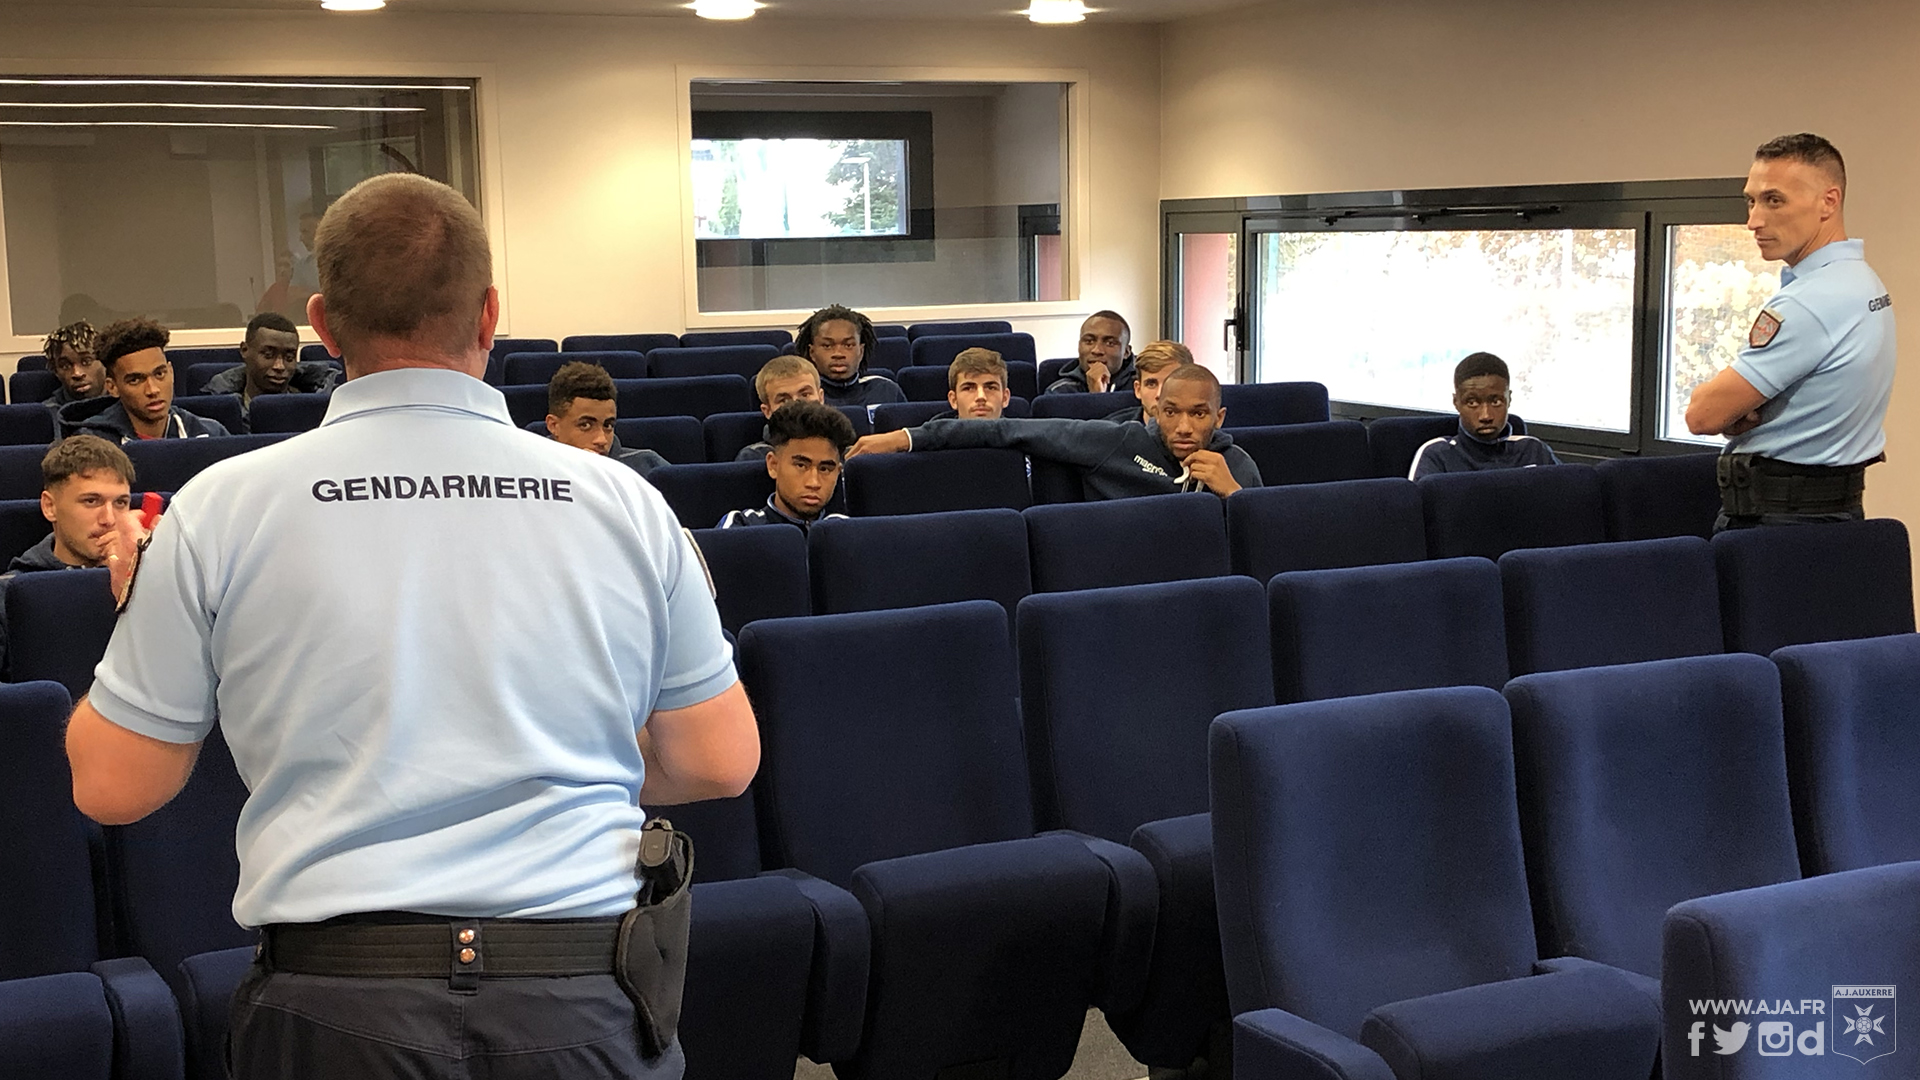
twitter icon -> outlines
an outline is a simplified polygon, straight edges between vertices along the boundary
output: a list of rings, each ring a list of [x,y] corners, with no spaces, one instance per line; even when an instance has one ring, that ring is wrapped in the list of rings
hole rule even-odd
[[[1724,1030],[1717,1026],[1713,1026],[1713,1036],[1715,1044],[1715,1053],[1721,1055],[1731,1055],[1740,1051],[1746,1044],[1751,1027],[1749,1023],[1743,1021],[1732,1024],[1731,1030]]]

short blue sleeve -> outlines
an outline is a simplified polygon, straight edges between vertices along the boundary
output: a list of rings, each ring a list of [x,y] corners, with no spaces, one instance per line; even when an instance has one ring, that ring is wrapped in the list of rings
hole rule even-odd
[[[1779,320],[1779,327],[1769,342],[1760,348],[1749,344],[1743,348],[1732,366],[1751,386],[1771,400],[1812,372],[1832,351],[1832,336],[1807,307],[1791,297],[1777,296],[1764,310]]]
[[[737,680],[731,647],[724,637],[706,565],[691,535],[680,529],[676,554],[677,571],[666,584],[668,594],[666,663],[654,707],[655,711],[685,708],[708,700],[728,689]]]
[[[102,662],[97,666],[89,700],[105,719],[135,733],[177,745],[204,740],[217,717],[217,680],[211,656],[213,618],[206,605],[203,569],[190,541],[188,524],[177,505],[157,524],[148,550],[141,557],[130,602],[118,621]]]

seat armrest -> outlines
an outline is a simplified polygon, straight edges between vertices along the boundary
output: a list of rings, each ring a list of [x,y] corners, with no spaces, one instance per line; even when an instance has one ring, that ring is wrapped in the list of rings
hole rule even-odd
[[[1139,1004],[1147,990],[1158,912],[1159,889],[1153,868],[1144,855],[1127,846],[1079,832],[1063,830],[1041,834],[1069,837],[1085,845],[1088,851],[1105,866],[1109,877],[1103,945],[1102,988],[1099,1003],[1103,1011],[1112,1014],[1124,1013]]]
[[[1381,1006],[1368,1015],[1362,1026],[1360,1041],[1389,1063],[1396,1074],[1431,1080],[1463,1080],[1492,1076],[1551,1076],[1563,1080],[1633,1080],[1652,1075],[1660,1040],[1659,1006],[1614,968],[1594,966],[1489,983]]]
[[[1279,1009],[1267,1009],[1241,1014],[1233,1022],[1233,1075],[1236,1080],[1396,1080],[1386,1062],[1369,1049],[1326,1028]]]
[[[92,973],[102,981],[114,1026],[114,1080],[181,1080],[185,1073],[181,1017],[172,990],[147,961],[138,957],[99,961],[89,966]]]
[[[1622,977],[1646,995],[1657,1007],[1661,1000],[1661,980],[1643,974],[1578,957],[1566,956],[1537,961],[1535,965],[1535,974],[1542,974],[1569,971],[1596,970],[1612,972]]]
[[[767,871],[762,875],[789,879],[813,909],[815,924],[814,951],[800,1051],[816,1063],[847,1060],[856,1052],[863,1034],[872,943],[867,914],[857,899],[846,890],[796,869]]]

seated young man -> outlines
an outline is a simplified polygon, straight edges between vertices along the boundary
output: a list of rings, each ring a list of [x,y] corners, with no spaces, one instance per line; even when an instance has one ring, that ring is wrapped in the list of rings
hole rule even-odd
[[[1088,317],[1083,323],[1078,340],[1076,360],[1061,371],[1057,379],[1041,390],[1045,394],[1125,391],[1131,387],[1136,376],[1135,359],[1130,346],[1130,328],[1124,318],[1111,310],[1102,310]]]
[[[1007,364],[998,352],[979,347],[973,347],[961,351],[949,365],[949,411],[939,414],[935,419],[999,419],[1011,400]]]
[[[1453,404],[1461,419],[1457,435],[1431,439],[1417,450],[1409,474],[1410,480],[1437,473],[1529,467],[1560,464],[1550,446],[1533,436],[1512,434],[1508,416],[1510,401],[1508,367],[1502,359],[1484,351],[1467,356],[1455,367]]]
[[[96,399],[106,394],[104,369],[96,354],[98,333],[91,324],[81,321],[61,327],[44,339],[42,352],[47,361],[49,371],[60,380],[60,388],[42,403],[57,413],[60,409],[73,402]]]
[[[934,420],[916,428],[869,436],[858,441],[852,454],[989,447],[1017,449],[1031,456],[1079,468],[1087,497],[1101,499],[1204,490],[1223,496],[1263,484],[1256,464],[1219,426],[1224,420],[1219,381],[1206,367],[1182,364],[1164,378],[1150,423],[1063,419]]]
[[[77,402],[61,409],[60,424],[75,433],[94,434],[118,444],[165,438],[195,438],[230,434],[220,423],[174,407],[174,370],[164,351],[170,337],[169,331],[152,320],[139,318],[117,321],[101,331],[96,350],[105,371],[107,393],[116,399],[108,408],[88,414],[95,402]]]
[[[816,311],[796,330],[795,353],[812,362],[818,371],[825,401],[835,406],[867,406],[907,401],[906,396],[899,386],[886,377],[867,374],[867,357],[877,345],[877,335],[870,318],[836,303]]]
[[[805,531],[822,518],[839,518],[845,515],[823,513],[837,486],[843,461],[856,439],[851,421],[835,407],[811,401],[793,401],[773,411],[767,427],[771,448],[765,456],[766,467],[775,484],[765,506],[729,512],[717,525],[721,528],[787,524]]]
[[[240,394],[244,410],[248,408],[258,394],[298,393],[329,393],[339,382],[341,373],[331,364],[321,361],[299,362],[300,343],[296,326],[282,314],[268,312],[254,316],[247,325],[240,348],[243,363],[238,367],[221,372],[207,381],[204,390],[210,394]]]
[[[821,380],[818,370],[811,362],[797,355],[780,355],[769,361],[755,376],[754,384],[763,417],[770,417],[774,411],[791,401],[806,401],[819,402],[823,400]],[[771,448],[764,428],[762,439],[743,448],[736,456],[735,461],[762,460]]]
[[[75,435],[53,445],[42,459],[43,490],[40,496],[41,513],[52,526],[50,536],[11,561],[6,573],[103,567],[107,553],[104,542],[116,529],[121,515],[130,513],[130,493],[135,474],[131,461],[117,445],[92,435]]]
[[[610,374],[599,365],[576,361],[561,365],[549,383],[549,412],[545,419],[548,432],[558,442],[612,458],[630,467],[643,476],[669,462],[650,449],[622,447],[614,431],[616,416],[616,389]]]
[[[1138,404],[1117,411],[1104,418],[1109,420],[1145,423],[1151,418],[1165,376],[1179,365],[1195,363],[1191,352],[1181,343],[1161,339],[1143,347],[1134,358],[1136,373],[1133,392]]]

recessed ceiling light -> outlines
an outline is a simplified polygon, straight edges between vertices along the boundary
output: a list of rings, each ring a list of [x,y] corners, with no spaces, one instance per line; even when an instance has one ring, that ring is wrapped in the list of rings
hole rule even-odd
[[[1034,23],[1055,25],[1077,23],[1085,19],[1090,10],[1082,0],[1030,0],[1030,6],[1023,12]]]
[[[385,5],[386,0],[321,0],[321,7],[326,10],[333,11],[368,11],[382,9]]]
[[[695,0],[689,7],[700,17],[717,20],[741,20],[749,18],[760,8],[765,6],[755,0]]]

